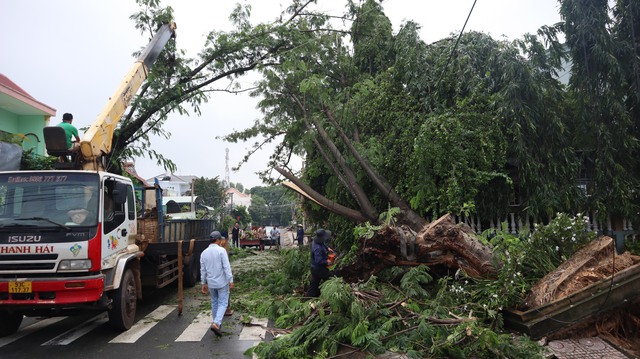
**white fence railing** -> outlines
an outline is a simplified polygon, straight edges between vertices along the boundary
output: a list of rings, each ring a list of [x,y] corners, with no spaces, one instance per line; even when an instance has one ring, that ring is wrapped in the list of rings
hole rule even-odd
[[[510,213],[507,217],[501,218],[490,219],[488,225],[486,219],[484,222],[485,228],[478,215],[466,216],[453,216],[456,223],[465,223],[470,226],[473,231],[478,234],[488,229],[502,229],[502,225],[506,223],[508,232],[512,234],[516,234],[522,231],[528,231],[535,227],[536,223],[543,224],[547,223],[537,218],[526,216],[523,217],[516,213]],[[589,225],[589,229],[601,234],[609,234],[614,232],[611,217],[608,215],[606,221],[599,221],[595,213],[588,214]],[[637,234],[628,232],[635,232],[631,221],[625,218],[622,222],[622,229],[615,229],[618,231],[623,231],[628,233],[627,236],[635,238]]]

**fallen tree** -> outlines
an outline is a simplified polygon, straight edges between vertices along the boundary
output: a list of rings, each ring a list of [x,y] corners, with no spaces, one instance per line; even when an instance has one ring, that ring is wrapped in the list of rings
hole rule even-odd
[[[523,304],[524,308],[542,312],[545,306],[555,306],[562,310],[562,306],[576,306],[580,316],[573,320],[565,320],[564,327],[558,330],[550,331],[546,337],[548,341],[559,339],[601,337],[627,351],[635,357],[640,356],[640,311],[637,307],[640,303],[640,296],[637,291],[637,275],[629,275],[638,272],[637,268],[640,264],[640,257],[629,252],[618,254],[615,247],[615,242],[611,237],[601,236],[580,249],[570,258],[533,285]],[[588,298],[595,298],[596,304],[587,303]],[[624,293],[623,286],[628,288]]]
[[[460,269],[472,277],[491,278],[495,273],[496,269],[493,263],[493,256],[490,248],[482,244],[468,226],[464,224],[456,224],[450,215],[444,215],[437,220],[427,225],[418,234],[407,226],[393,227],[384,227],[371,238],[360,238],[361,249],[357,261],[340,269],[338,274],[347,282],[365,280],[385,268],[395,266],[413,266],[426,265],[434,269],[455,270]]]
[[[607,236],[602,236],[588,244],[578,251],[570,258],[544,277],[532,287],[529,295],[525,298],[524,307],[529,310],[565,297],[601,280],[608,278],[623,270],[640,263],[640,257],[627,252],[617,255],[614,240]]]
[[[618,273],[625,278],[629,276],[626,272],[640,265],[640,257],[627,252],[620,254],[616,253],[615,240],[606,236],[602,236],[590,242],[532,286],[525,298],[514,306],[524,310],[541,311],[540,316],[554,316],[555,310],[575,318],[562,325],[554,324],[548,328],[547,340],[551,340],[600,336],[634,354],[640,353],[640,344],[637,340],[639,333],[637,326],[640,321],[640,313],[635,309],[640,300],[638,295],[614,292],[610,295],[606,287],[611,279],[611,286],[629,286],[612,280]],[[406,226],[395,227],[385,226],[370,237],[360,239],[360,248],[356,260],[338,270],[337,274],[346,282],[356,283],[365,281],[386,269],[393,267],[414,267],[425,265],[429,267],[431,273],[449,274],[453,271],[462,270],[466,275],[491,282],[502,266],[490,247],[483,244],[467,225],[455,223],[449,214],[425,226],[418,234]],[[578,307],[575,315],[562,312],[564,304]],[[593,296],[600,305],[584,302]],[[524,312],[523,317],[531,316],[530,312]],[[582,291],[590,291],[594,293],[583,295]],[[603,297],[607,305],[601,304]]]

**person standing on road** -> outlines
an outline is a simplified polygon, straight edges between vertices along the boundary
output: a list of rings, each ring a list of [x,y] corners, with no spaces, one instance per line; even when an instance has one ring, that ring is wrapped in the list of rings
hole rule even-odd
[[[238,248],[239,247],[239,243],[240,231],[239,224],[240,223],[236,222],[232,230],[232,239],[234,247]]]
[[[265,243],[266,231],[264,226],[260,226],[262,227],[258,227],[258,236],[260,245],[260,249],[261,251],[264,250],[265,246]]]
[[[311,280],[307,291],[305,294],[306,297],[317,297],[320,295],[320,291],[319,287],[322,281],[324,281],[335,275],[328,269],[333,263],[333,251],[327,246],[327,242],[331,237],[331,232],[320,228],[317,232],[311,246],[310,262],[311,266]]]
[[[300,222],[297,226],[297,239],[298,245],[299,247],[303,246],[304,242],[304,229],[302,224]]]
[[[202,253],[200,258],[202,286],[200,291],[204,294],[209,294],[211,300],[212,316],[213,322],[210,329],[216,336],[221,337],[222,335],[221,329],[222,321],[229,303],[230,290],[234,288],[233,278],[227,252],[225,249],[218,244],[222,237],[219,231],[213,231],[210,235],[210,245]]]
[[[278,246],[280,245],[280,233],[277,227],[275,225],[271,231],[271,237],[272,243],[275,243],[277,247]]]

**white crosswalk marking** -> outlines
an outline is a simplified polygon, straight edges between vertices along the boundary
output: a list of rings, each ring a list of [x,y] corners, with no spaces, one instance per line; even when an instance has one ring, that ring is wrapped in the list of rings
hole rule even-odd
[[[108,342],[110,343],[134,343],[148,332],[157,324],[177,309],[177,305],[162,305],[136,323],[127,331],[120,334]],[[96,328],[108,322],[108,313],[101,313],[41,344],[41,346],[62,346],[71,344]],[[175,342],[200,342],[210,330],[211,320],[211,310],[199,313],[175,340]],[[0,348],[39,330],[52,325],[69,317],[54,317],[46,319],[38,320],[34,323],[24,327],[14,334],[0,339]],[[251,318],[251,324],[243,327],[236,340],[247,341],[253,341],[257,343],[265,339],[268,320],[261,318]]]
[[[42,346],[55,345],[67,345],[86,334],[92,330],[108,321],[108,316],[105,312],[84,322],[77,326],[54,338],[42,344]]]
[[[6,337],[0,338],[0,347],[4,346],[47,326],[67,318],[68,317],[54,317],[42,320],[41,320],[24,328],[13,334]]]
[[[200,312],[192,322],[175,341],[178,342],[197,342],[201,341],[205,334],[208,332],[211,325],[211,312]]]
[[[163,319],[176,309],[176,305],[160,305],[157,309],[135,324],[128,330],[119,335],[110,341],[109,343],[134,343],[147,332],[156,325],[159,321]]]
[[[268,319],[262,318],[251,318],[251,325],[243,327],[238,340],[262,341],[265,337],[266,333],[266,328],[268,324]]]

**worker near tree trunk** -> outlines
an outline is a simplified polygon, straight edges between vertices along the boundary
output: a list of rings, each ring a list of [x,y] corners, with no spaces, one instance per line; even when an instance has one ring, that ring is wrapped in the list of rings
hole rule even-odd
[[[333,259],[335,256],[332,249],[327,246],[327,242],[331,237],[331,232],[320,228],[316,233],[311,246],[310,265],[311,263],[311,277],[310,284],[306,293],[305,296],[310,297],[317,297],[320,295],[320,291],[319,287],[321,283],[334,275],[328,268],[333,264]]]
[[[297,226],[297,237],[298,247],[303,246],[304,238],[304,229],[302,224],[300,222]]]

